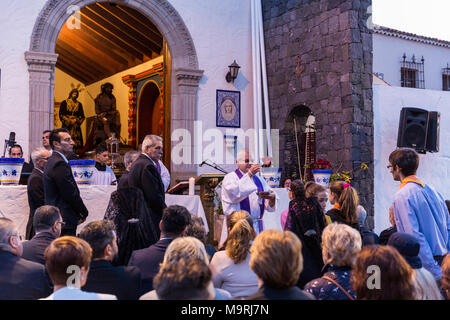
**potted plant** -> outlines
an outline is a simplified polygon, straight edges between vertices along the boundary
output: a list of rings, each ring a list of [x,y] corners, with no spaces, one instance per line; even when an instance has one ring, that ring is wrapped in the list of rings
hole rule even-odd
[[[314,182],[315,182],[325,187],[329,187],[328,186],[332,172],[331,167],[331,163],[328,161],[323,159],[319,159],[313,164],[312,173],[314,177]]]
[[[268,157],[264,157],[261,159],[263,163],[261,166],[261,175],[265,180],[269,186],[273,188],[274,187],[278,188],[280,185],[281,176],[282,168],[280,167],[272,167],[272,158]]]

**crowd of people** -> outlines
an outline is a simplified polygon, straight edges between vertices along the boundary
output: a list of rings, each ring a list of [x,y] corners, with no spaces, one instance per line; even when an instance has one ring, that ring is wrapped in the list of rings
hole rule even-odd
[[[119,181],[117,191],[113,192],[103,220],[89,222],[77,235],[77,227],[88,215],[68,163],[74,144],[67,129],[56,129],[48,133],[51,151],[43,147],[32,152],[35,178],[29,180],[29,187],[34,186],[36,195],[30,192],[30,221],[27,227],[28,241],[21,242],[17,226],[9,219],[0,217],[0,299],[95,300],[230,300],[437,300],[450,298],[450,217],[448,205],[440,193],[415,175],[419,164],[418,154],[412,149],[397,149],[390,155],[388,167],[394,179],[401,183],[389,212],[392,226],[378,235],[368,229],[365,222],[367,213],[360,204],[357,191],[351,184],[341,181],[332,182],[327,189],[312,182],[290,181],[288,186],[290,201],[287,209],[281,216],[282,230],[266,229],[262,220],[265,211],[274,211],[279,203],[277,196],[264,180],[257,175],[261,166],[252,162],[247,151],[238,152],[236,171],[226,174],[222,189],[222,202],[226,218],[220,243],[216,248],[207,243],[204,222],[182,206],[175,205],[167,207],[164,199],[167,177],[159,164],[162,153],[162,139],[156,136],[145,136],[140,152],[132,151],[125,155],[126,172]],[[99,163],[97,170],[105,173],[100,180],[106,180],[107,169]],[[102,161],[104,149],[97,149],[97,158]],[[327,200],[334,206],[326,212]]]

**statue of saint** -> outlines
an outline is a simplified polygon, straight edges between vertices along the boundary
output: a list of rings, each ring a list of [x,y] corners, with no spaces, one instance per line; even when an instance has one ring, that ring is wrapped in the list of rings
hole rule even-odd
[[[103,131],[106,136],[105,140],[106,139],[112,136],[110,135],[114,132],[116,137],[120,137],[120,128],[121,130],[120,115],[116,108],[116,100],[113,94],[112,95],[113,85],[110,83],[104,83],[101,87],[101,92],[95,99],[95,111],[97,115],[97,119],[100,126],[103,126]]]
[[[59,112],[59,117],[62,123],[62,127],[66,128],[69,132],[71,137],[75,144],[74,147],[74,152],[77,153],[80,151],[83,146],[83,140],[81,128],[81,125],[85,119],[85,117],[82,104],[77,100],[79,96],[79,88],[75,88],[70,91],[68,99],[61,102]]]

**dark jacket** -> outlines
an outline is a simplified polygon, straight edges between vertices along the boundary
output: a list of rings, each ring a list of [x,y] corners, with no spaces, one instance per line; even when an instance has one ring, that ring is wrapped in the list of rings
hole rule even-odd
[[[27,185],[29,179],[34,168],[34,165],[31,163],[24,162],[24,164],[23,164],[20,178],[19,183],[21,185]]]
[[[245,300],[315,300],[315,298],[310,294],[302,290],[295,286],[287,289],[283,289],[273,288],[263,285],[258,291],[257,293],[251,296],[244,299]]]
[[[346,294],[338,288],[335,284],[330,281],[323,278],[319,278],[310,282],[305,286],[304,290],[314,295],[316,299],[321,300],[349,300]],[[346,292],[356,300],[356,294],[352,291],[352,287],[351,280],[352,271],[350,267],[337,267],[330,265],[326,267],[324,275],[336,281],[340,285],[341,285]]]
[[[379,244],[382,245],[387,245],[388,241],[390,237],[393,233],[397,232],[397,230],[396,226],[392,226],[389,228],[384,230],[380,233],[379,240]]]
[[[141,294],[141,275],[139,269],[134,267],[114,266],[107,260],[97,260],[91,262],[88,276],[86,284],[82,289],[83,291],[100,293],[111,294],[115,295],[120,300],[138,300]]]
[[[128,182],[129,172],[128,170],[125,170],[121,176],[118,183],[117,188],[117,189],[128,188],[129,186]]]
[[[329,210],[326,214],[326,215],[330,217],[331,221],[339,223],[346,224],[355,229],[360,233],[362,241],[363,246],[367,245],[371,245],[378,244],[379,242],[378,236],[374,233],[368,230],[363,226],[360,226],[358,222],[357,222],[350,224],[346,222],[341,213],[341,210],[334,208]]]
[[[26,260],[6,251],[0,251],[0,300],[34,300],[47,297],[52,293],[52,291],[49,278],[45,275],[45,268],[40,264]]]
[[[43,175],[45,198],[45,204],[55,206],[59,208],[62,217],[65,224],[64,229],[76,229],[80,219],[85,219],[88,215],[88,211],[83,202],[77,185],[73,177],[70,165],[64,161],[64,160],[58,152],[54,151],[45,166]]]
[[[302,243],[302,255],[304,259],[304,267],[297,284],[301,289],[308,282],[320,276],[323,265],[322,259],[321,240],[322,232],[325,226],[325,222],[321,207],[315,198],[306,198],[300,201],[293,199],[289,204],[289,211],[285,227],[285,229],[294,232]]]
[[[159,271],[160,263],[163,262],[165,251],[173,239],[166,239],[159,240],[159,241],[153,245],[147,248],[139,250],[134,251],[129,261],[128,266],[135,266],[139,268],[141,272],[142,282],[142,287],[143,293],[153,290],[153,279]]]
[[[159,237],[146,204],[141,190],[136,188],[123,188],[113,192],[111,195],[109,203],[105,213],[105,219],[113,221],[116,228],[117,240],[119,251],[118,258],[112,263],[115,265],[127,265],[133,251],[135,250],[147,248],[158,241]]]
[[[44,190],[43,181],[43,175],[38,169],[34,168],[28,180],[27,189],[28,199],[28,203],[30,208],[29,219],[26,228],[26,239],[30,239],[34,236],[35,232],[33,226],[33,219],[35,210],[41,206],[45,204]]]
[[[156,167],[146,155],[141,154],[133,164],[128,177],[128,183],[130,187],[134,187],[140,189],[143,193],[147,205],[149,209],[152,220],[159,237],[160,232],[159,227],[159,223],[162,217],[163,208],[166,208],[164,186]]]
[[[42,232],[34,236],[31,240],[23,242],[23,251],[22,258],[27,260],[32,261],[45,265],[45,261],[44,252],[45,250],[56,237],[52,234],[48,232]]]

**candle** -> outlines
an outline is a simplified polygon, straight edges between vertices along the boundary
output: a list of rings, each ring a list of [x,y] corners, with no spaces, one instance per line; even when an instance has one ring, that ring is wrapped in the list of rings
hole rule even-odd
[[[192,177],[190,178],[189,179],[189,195],[192,196],[195,194],[195,179],[196,178]]]

